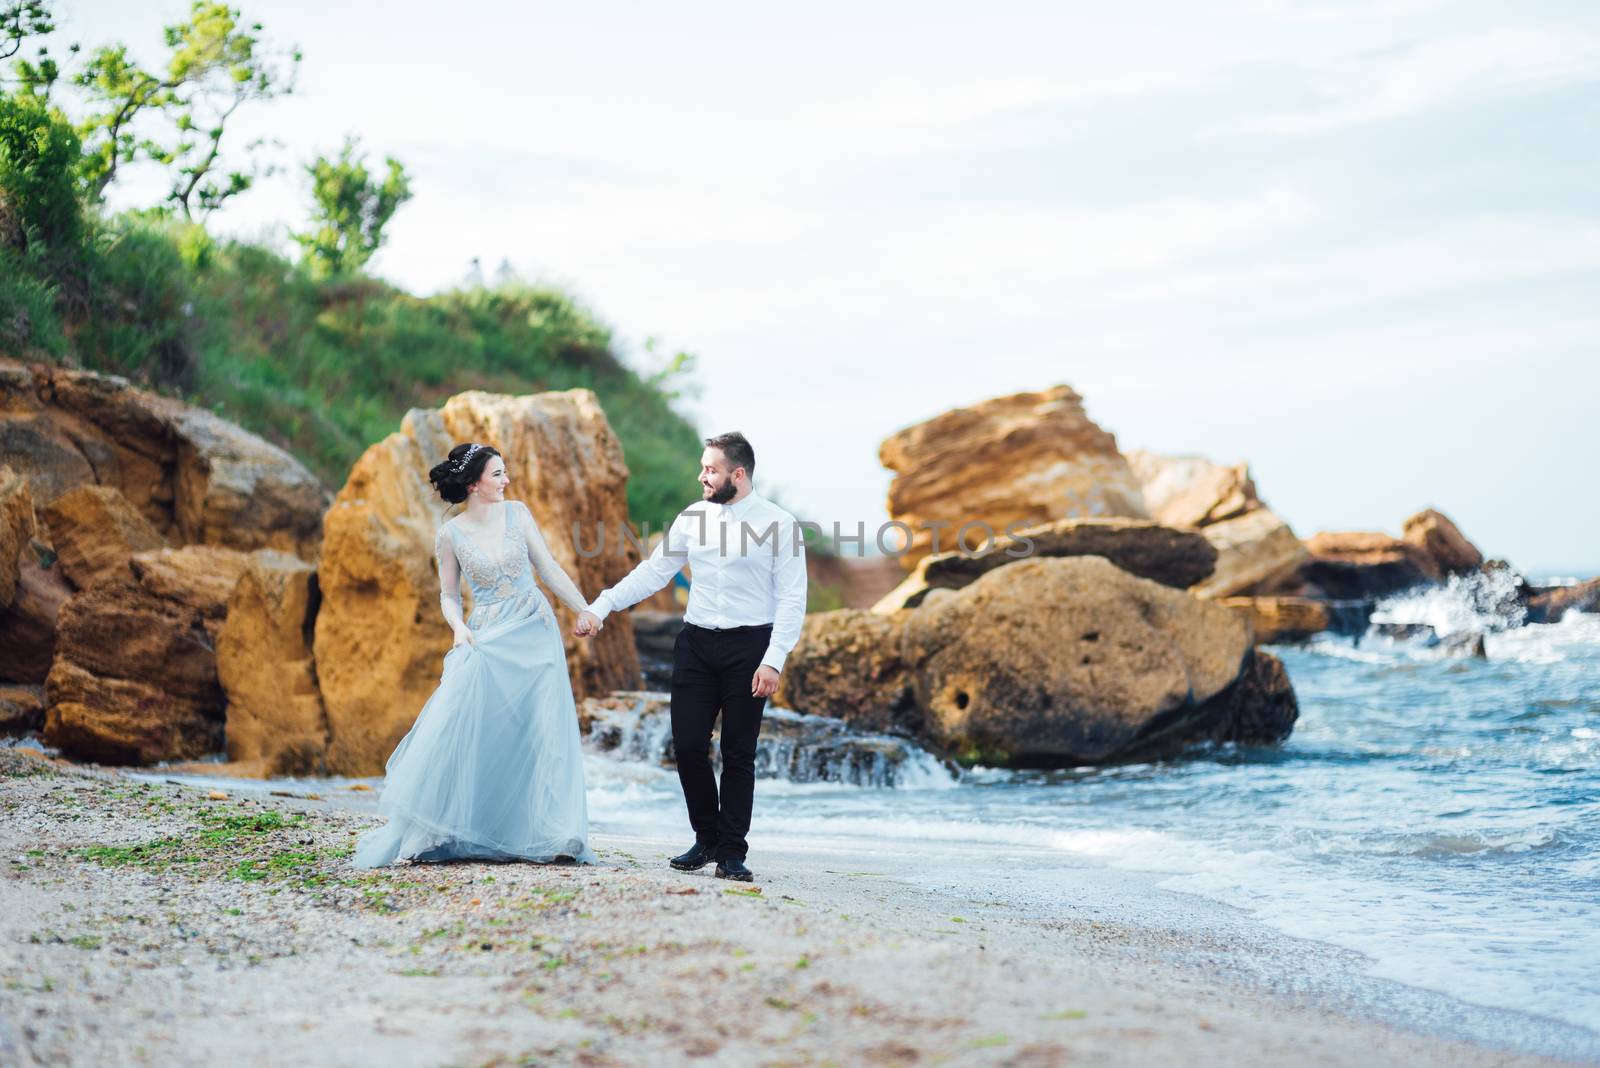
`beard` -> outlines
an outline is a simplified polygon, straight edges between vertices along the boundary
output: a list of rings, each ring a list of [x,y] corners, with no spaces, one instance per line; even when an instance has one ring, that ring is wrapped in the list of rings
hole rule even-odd
[[[728,503],[737,493],[737,486],[729,479],[717,488],[707,493],[705,499],[709,501],[720,505]]]

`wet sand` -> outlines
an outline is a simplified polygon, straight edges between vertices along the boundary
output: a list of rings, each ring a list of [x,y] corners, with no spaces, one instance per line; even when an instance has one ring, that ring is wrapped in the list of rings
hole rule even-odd
[[[1507,1051],[1530,1018],[1465,1011],[1453,1002],[1389,984],[1361,983],[1356,955],[1316,944],[1273,938],[1174,895],[1141,895],[1136,881],[1087,867],[1048,901],[1029,896],[1028,855],[949,855],[948,864],[911,851],[862,854],[836,844],[798,842],[752,857],[756,886],[670,871],[662,858],[685,844],[654,837],[596,835],[601,865],[585,867],[465,864],[354,871],[347,860],[355,835],[378,820],[327,795],[316,799],[183,785],[43,762],[0,749],[0,1063],[28,1065],[152,1065],[875,1064],[1130,1064],[1481,1065],[1593,1063],[1582,1032],[1543,1041],[1567,1042],[1566,1061]]]

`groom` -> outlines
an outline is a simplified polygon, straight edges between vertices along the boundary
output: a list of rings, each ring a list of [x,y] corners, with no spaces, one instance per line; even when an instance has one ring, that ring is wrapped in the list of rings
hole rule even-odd
[[[753,881],[745,862],[753,802],[755,755],[764,706],[777,687],[784,660],[799,638],[808,593],[804,546],[794,517],[754,491],[752,480],[756,458],[744,435],[734,432],[707,439],[701,459],[702,500],[682,510],[650,556],[623,579],[600,594],[578,620],[573,633],[589,637],[611,611],[628,608],[663,587],[688,562],[693,576],[683,626],[675,642],[670,711],[678,772],[697,842],[669,863],[678,870],[693,871],[715,861],[717,878]],[[722,770],[720,798],[709,755],[711,731],[720,711]]]

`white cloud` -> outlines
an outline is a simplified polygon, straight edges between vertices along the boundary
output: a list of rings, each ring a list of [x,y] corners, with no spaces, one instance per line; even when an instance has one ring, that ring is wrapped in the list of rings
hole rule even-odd
[[[1136,96],[1170,89],[1183,81],[1180,75],[1168,70],[1137,74],[1129,73],[1074,79],[1046,78],[1018,78],[964,81],[953,83],[901,80],[882,83],[859,97],[839,101],[818,111],[809,121],[829,129],[857,126],[880,127],[951,126],[1016,111],[1079,100]]]
[[[1240,0],[1233,9],[1240,14],[1317,22],[1340,22],[1379,19],[1392,19],[1432,11],[1451,4],[1454,0],[1337,0],[1331,3],[1324,0]]]
[[[1323,105],[1312,109],[1244,118],[1215,125],[1208,133],[1251,132],[1294,135],[1311,133],[1348,125],[1403,117],[1448,104],[1531,92],[1600,79],[1600,46],[1587,34],[1566,34],[1526,29],[1499,29],[1428,42],[1405,49],[1351,59],[1318,72]]]

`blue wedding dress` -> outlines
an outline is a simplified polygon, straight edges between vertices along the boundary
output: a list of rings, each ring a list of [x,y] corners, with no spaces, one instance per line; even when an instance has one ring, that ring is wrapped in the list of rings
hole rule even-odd
[[[452,600],[459,619],[459,577],[465,573],[472,595],[472,611],[466,622],[476,641],[457,645],[446,654],[439,685],[389,759],[379,806],[389,823],[360,837],[353,858],[357,868],[381,867],[401,858],[422,861],[462,860],[596,861],[589,844],[581,743],[561,632],[550,604],[535,582],[530,564],[565,603],[581,611],[582,595],[551,555],[527,507],[517,500],[502,504],[503,532],[492,550],[486,549],[453,519],[441,525],[434,544],[447,620]]]

